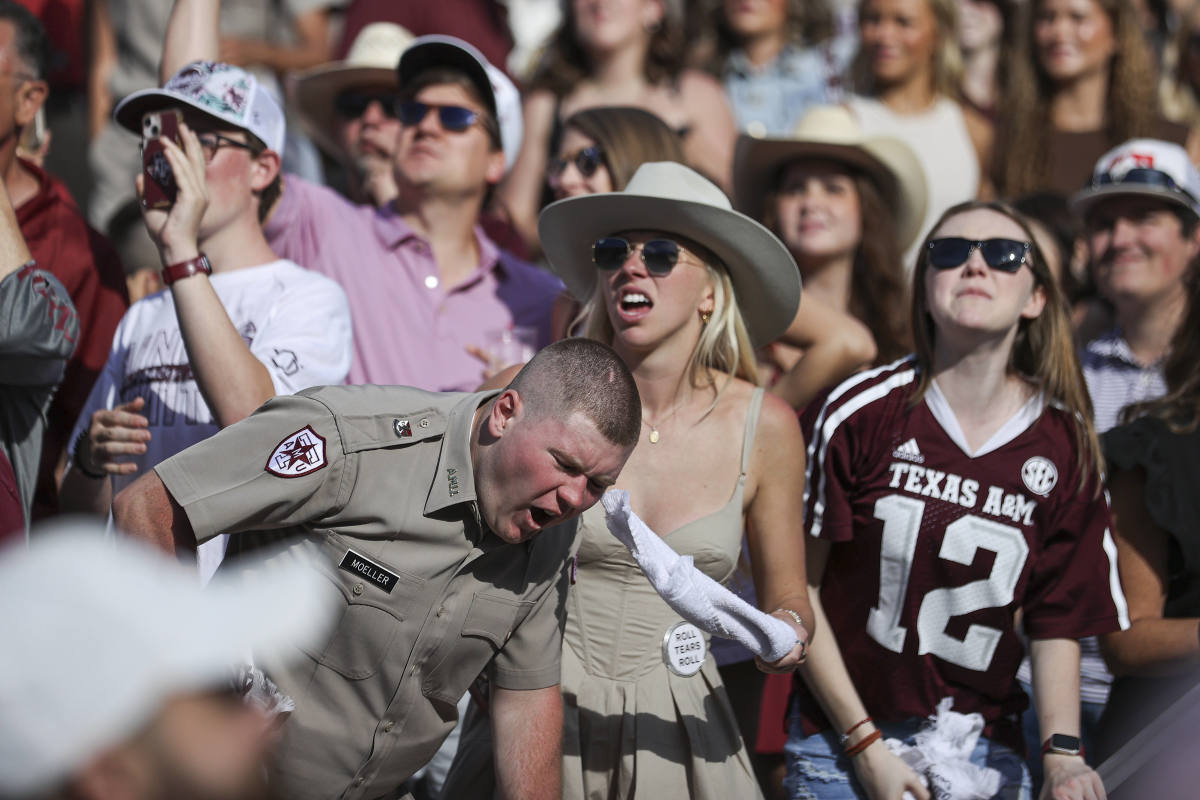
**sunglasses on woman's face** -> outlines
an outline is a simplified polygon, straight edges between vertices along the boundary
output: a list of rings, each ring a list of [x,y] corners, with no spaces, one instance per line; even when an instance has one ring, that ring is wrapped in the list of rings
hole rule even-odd
[[[666,239],[651,239],[640,245],[634,245],[625,239],[618,237],[602,237],[593,244],[593,261],[600,270],[614,271],[622,267],[634,249],[640,249],[642,260],[651,276],[662,277],[668,275],[676,264],[680,253],[680,247],[676,242]]]
[[[579,150],[572,155],[565,158],[558,157],[552,160],[548,168],[548,173],[555,178],[560,177],[565,170],[568,164],[573,164],[584,178],[591,178],[604,163],[604,154],[600,147],[594,145]]]
[[[993,269],[1010,273],[1016,273],[1025,262],[1032,243],[1004,238],[993,238],[985,240],[971,240],[959,237],[946,237],[930,241],[928,245],[928,262],[931,267],[942,270],[955,268],[965,264],[972,250],[978,248],[986,264]]]
[[[335,110],[343,119],[352,120],[360,118],[366,111],[372,102],[378,102],[383,114],[395,120],[397,113],[395,106],[396,102],[395,92],[369,92],[353,90],[347,90],[338,94],[334,101]]]
[[[468,108],[452,105],[431,104],[410,100],[405,100],[396,104],[397,115],[402,125],[407,126],[419,125],[431,109],[436,109],[441,126],[444,130],[457,133],[464,132],[481,117],[478,113]]]

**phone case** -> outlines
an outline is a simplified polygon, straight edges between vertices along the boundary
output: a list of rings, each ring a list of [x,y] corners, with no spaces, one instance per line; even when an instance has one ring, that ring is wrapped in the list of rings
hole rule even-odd
[[[174,204],[177,192],[173,172],[165,155],[165,148],[161,140],[167,137],[182,147],[179,131],[182,115],[176,110],[145,113],[143,120],[143,201],[146,208],[167,208]]]

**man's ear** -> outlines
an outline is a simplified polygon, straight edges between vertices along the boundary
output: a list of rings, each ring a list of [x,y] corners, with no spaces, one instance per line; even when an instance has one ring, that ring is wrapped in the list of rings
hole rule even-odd
[[[510,388],[502,392],[494,401],[487,420],[487,430],[494,438],[499,439],[523,416],[525,411],[523,400],[518,392]]]
[[[499,183],[505,177],[506,166],[504,150],[500,149],[490,153],[488,159],[485,174],[485,180],[488,185],[493,186]]]
[[[264,150],[254,158],[252,164],[251,187],[252,191],[259,192],[267,188],[279,173],[281,168],[281,156],[273,150]]]
[[[48,84],[42,80],[24,80],[16,91],[14,116],[17,125],[23,128],[33,122],[38,111],[44,103],[48,95]]]

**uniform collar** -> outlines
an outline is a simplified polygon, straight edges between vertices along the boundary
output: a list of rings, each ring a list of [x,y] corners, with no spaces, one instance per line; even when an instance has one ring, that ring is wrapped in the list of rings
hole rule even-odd
[[[470,449],[474,414],[480,405],[488,402],[499,394],[501,390],[466,394],[451,410],[447,420],[436,470],[423,512],[427,516],[461,503],[476,503],[478,498],[474,481],[474,472]]]

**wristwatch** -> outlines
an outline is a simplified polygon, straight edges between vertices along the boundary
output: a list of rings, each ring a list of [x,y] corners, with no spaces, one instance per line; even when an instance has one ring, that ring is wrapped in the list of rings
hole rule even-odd
[[[204,253],[200,253],[199,255],[189,260],[166,266],[162,271],[162,277],[165,285],[169,286],[178,280],[198,274],[210,275],[212,271],[210,263]]]
[[[1050,753],[1069,756],[1084,757],[1084,749],[1081,739],[1075,736],[1056,733],[1050,736],[1043,744],[1042,751],[1043,756]]]

